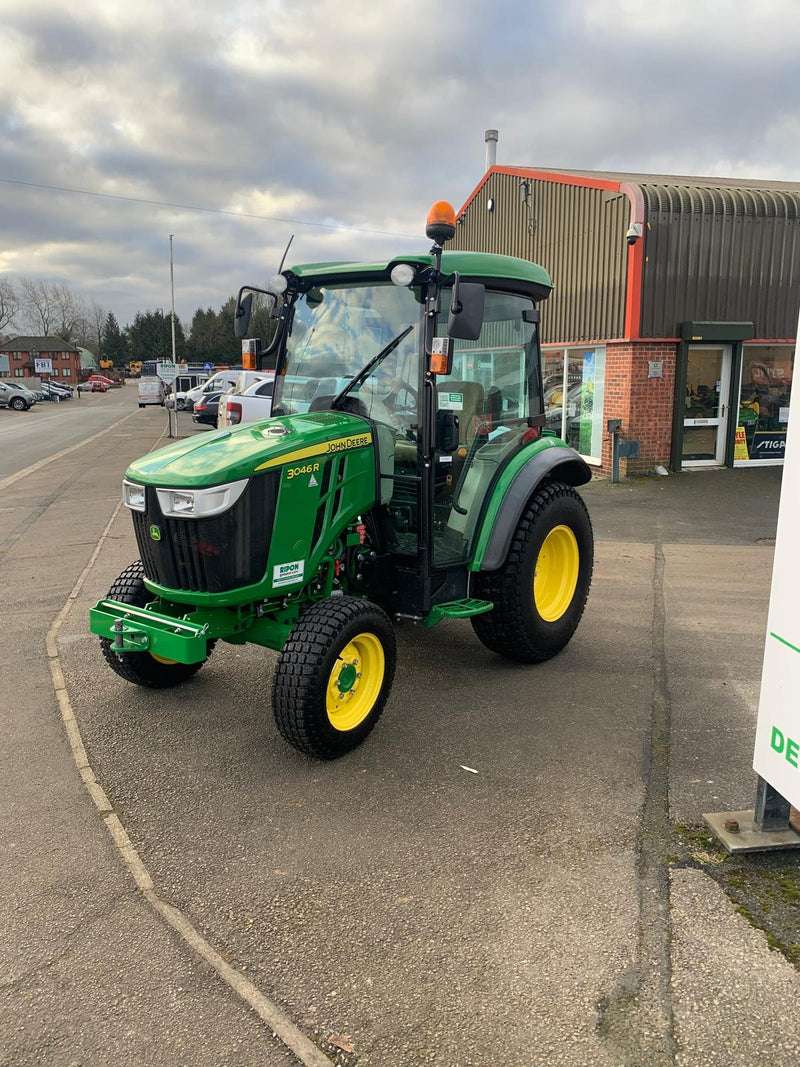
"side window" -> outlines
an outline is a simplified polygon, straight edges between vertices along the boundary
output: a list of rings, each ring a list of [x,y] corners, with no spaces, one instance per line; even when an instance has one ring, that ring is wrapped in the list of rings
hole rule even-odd
[[[436,453],[436,478],[434,555],[437,565],[463,561],[469,550],[484,500],[500,470],[521,445],[530,416],[540,413],[540,376],[535,326],[523,320],[523,312],[533,307],[532,301],[516,295],[486,292],[484,323],[480,336],[476,341],[455,340],[452,373],[437,379],[438,412],[451,411],[458,417],[458,447],[449,454]],[[446,318],[442,317],[438,332],[446,333]],[[449,308],[449,300],[443,299],[443,308]]]

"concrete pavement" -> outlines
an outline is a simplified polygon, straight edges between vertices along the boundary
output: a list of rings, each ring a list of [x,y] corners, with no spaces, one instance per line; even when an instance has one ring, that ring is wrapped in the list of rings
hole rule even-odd
[[[334,765],[311,764],[282,744],[269,718],[268,695],[274,655],[251,647],[220,646],[194,682],[168,696],[129,687],[105,668],[87,628],[86,611],[136,553],[129,518],[120,513],[59,635],[67,686],[92,764],[162,897],[176,905],[220,952],[286,1011],[335,1063],[367,1065],[470,1064],[794,1064],[800,1051],[797,972],[722,890],[727,862],[696,832],[703,811],[751,806],[754,784],[750,763],[779,483],[775,470],[698,473],[616,486],[596,481],[585,491],[598,539],[595,579],[585,619],[571,645],[558,659],[533,670],[504,663],[481,648],[468,626],[447,622],[426,633],[399,627],[400,661],[391,702],[368,744]],[[66,744],[40,644],[113,510],[125,461],[147,450],[162,422],[143,411],[134,438],[109,441],[91,478],[76,468],[46,469],[16,484],[0,515],[0,543],[75,473],[75,482],[0,557],[1,574],[14,590],[0,661],[13,667],[0,683],[9,708],[9,746],[2,760],[7,869],[2,905],[6,939],[0,1043],[6,1062],[290,1063],[296,1060],[142,903],[79,783]],[[39,575],[34,596],[24,582]]]

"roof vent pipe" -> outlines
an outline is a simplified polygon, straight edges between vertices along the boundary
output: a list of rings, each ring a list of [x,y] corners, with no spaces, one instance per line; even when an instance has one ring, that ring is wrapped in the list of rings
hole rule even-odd
[[[492,167],[496,165],[496,156],[498,136],[498,130],[494,129],[485,130],[486,156],[486,169],[488,171]]]

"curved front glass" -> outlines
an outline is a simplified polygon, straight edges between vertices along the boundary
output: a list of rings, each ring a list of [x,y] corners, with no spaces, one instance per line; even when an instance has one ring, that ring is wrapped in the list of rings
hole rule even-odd
[[[417,422],[416,401],[419,378],[419,336],[421,309],[419,291],[390,284],[355,285],[351,283],[315,287],[299,296],[294,305],[282,370],[276,382],[273,414],[295,414],[323,408],[383,349],[395,339],[403,335],[396,348],[366,375],[347,395],[353,398],[347,409],[367,416],[404,433]]]

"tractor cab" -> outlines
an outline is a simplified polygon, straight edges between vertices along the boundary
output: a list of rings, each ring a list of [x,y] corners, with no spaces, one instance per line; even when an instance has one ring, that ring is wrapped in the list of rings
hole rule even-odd
[[[390,603],[396,614],[425,619],[432,606],[469,597],[469,564],[489,494],[512,455],[541,436],[544,425],[537,302],[547,298],[553,286],[545,270],[537,265],[509,257],[467,252],[443,252],[440,242],[456,224],[440,203],[429,218],[428,233],[436,242],[428,255],[411,255],[383,263],[336,263],[294,266],[270,282],[280,303],[278,328],[271,350],[278,353],[272,416],[340,410],[362,418],[372,432],[377,461],[378,501],[367,520],[377,557],[391,556],[391,568],[398,571]]]

